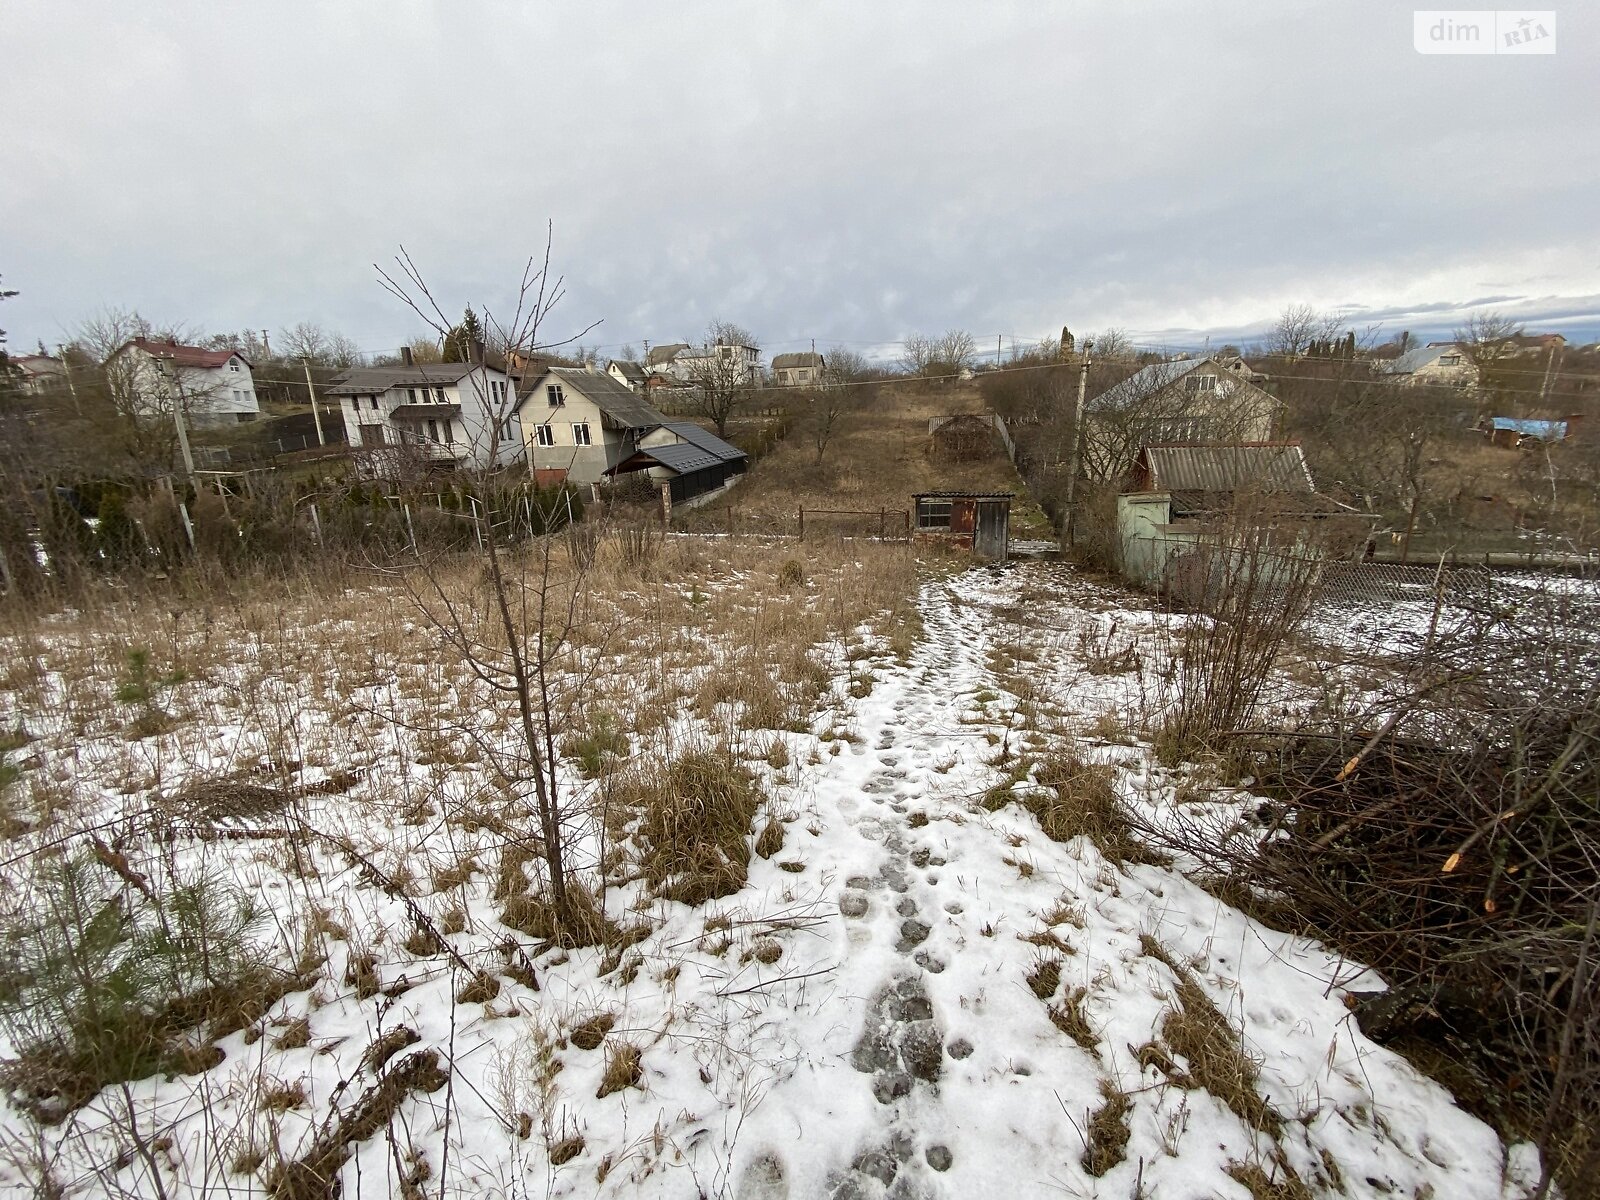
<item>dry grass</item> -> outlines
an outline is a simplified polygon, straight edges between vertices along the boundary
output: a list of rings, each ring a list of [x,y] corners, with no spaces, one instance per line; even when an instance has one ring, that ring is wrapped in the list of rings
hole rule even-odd
[[[641,1088],[643,1076],[641,1047],[626,1041],[607,1044],[605,1069],[595,1098],[600,1099],[628,1088]]]
[[[657,894],[693,905],[737,892],[745,883],[750,855],[749,838],[754,817],[765,796],[752,775],[724,746],[698,750],[634,775],[626,789],[626,804],[639,812],[637,836],[641,869]]]
[[[1162,1037],[1170,1048],[1188,1062],[1188,1082],[1213,1094],[1250,1127],[1275,1138],[1282,1131],[1282,1118],[1259,1093],[1259,1065],[1243,1048],[1239,1034],[1187,971],[1178,971],[1173,1005],[1162,1022]]]
[[[797,414],[792,435],[756,463],[724,504],[693,511],[686,516],[688,527],[725,532],[731,503],[735,532],[794,533],[797,508],[855,510],[891,513],[887,528],[895,530],[893,514],[905,512],[915,492],[944,488],[1024,492],[1021,482],[997,442],[985,456],[969,462],[936,462],[930,454],[929,418],[985,410],[975,386],[969,384],[937,385],[908,381],[878,387],[853,410],[820,464],[804,432],[805,413]],[[877,532],[879,518],[849,520],[807,515],[807,537]],[[1030,505],[1019,503],[1013,510],[1012,536],[1049,536],[1048,522]]]
[[[1087,1017],[1084,1007],[1084,1002],[1088,993],[1086,988],[1069,988],[1063,1002],[1049,1006],[1049,1015],[1052,1023],[1083,1049],[1099,1059],[1099,1037]]]
[[[1270,1172],[1257,1163],[1234,1162],[1226,1168],[1229,1176],[1246,1188],[1252,1200],[1314,1200],[1314,1194],[1288,1163],[1280,1160],[1274,1163]]]
[[[1100,1091],[1104,1102],[1088,1122],[1087,1146],[1081,1160],[1082,1167],[1090,1175],[1098,1179],[1124,1160],[1130,1135],[1128,1119],[1132,1107],[1129,1096],[1109,1080],[1101,1080]]]
[[[1087,761],[1069,752],[1062,752],[1040,763],[1032,775],[1039,786],[1016,798],[1035,815],[1047,836],[1057,841],[1069,841],[1080,835],[1089,839],[1108,862],[1118,866],[1134,863],[1165,865],[1167,859],[1138,840],[1116,791],[1114,767]]]

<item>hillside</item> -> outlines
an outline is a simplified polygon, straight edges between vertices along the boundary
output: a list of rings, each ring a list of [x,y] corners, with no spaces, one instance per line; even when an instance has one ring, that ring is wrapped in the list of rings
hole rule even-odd
[[[730,507],[737,532],[795,533],[798,509],[902,512],[909,509],[914,492],[937,490],[991,490],[1017,493],[1012,516],[1012,538],[1050,538],[1048,519],[1027,497],[1026,488],[995,439],[983,456],[964,462],[940,462],[931,454],[930,418],[986,411],[976,388],[968,383],[944,387],[919,383],[894,383],[864,389],[840,418],[836,432],[819,461],[813,433],[816,417],[804,400],[794,403],[787,436],[769,453],[755,461],[747,475],[725,498],[682,518],[690,530],[726,531]],[[834,517],[807,514],[807,531],[872,532],[878,528],[878,517]],[[732,429],[734,439],[745,443],[756,427],[752,421]]]

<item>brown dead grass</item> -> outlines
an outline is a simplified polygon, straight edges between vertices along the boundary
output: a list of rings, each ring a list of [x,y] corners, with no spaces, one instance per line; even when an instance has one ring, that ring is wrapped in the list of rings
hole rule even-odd
[[[626,786],[628,804],[639,812],[637,839],[640,849],[640,868],[658,895],[695,905],[736,892],[745,884],[750,854],[749,838],[755,814],[765,796],[752,775],[725,747],[707,747],[636,773]]]
[[[1115,772],[1110,765],[1090,762],[1070,752],[1061,752],[1040,763],[1033,774],[1039,786],[1016,798],[1035,815],[1047,836],[1057,841],[1069,841],[1081,835],[1089,839],[1108,862],[1120,867],[1131,863],[1165,865],[1168,859],[1136,838],[1114,784]]]
[[[792,432],[773,452],[758,460],[724,503],[687,513],[686,527],[726,532],[731,504],[735,532],[795,533],[798,508],[871,511],[872,518],[807,517],[807,537],[877,533],[879,509],[891,514],[886,524],[893,531],[895,515],[906,511],[915,492],[939,489],[1002,490],[1024,494],[1023,484],[996,441],[981,458],[967,462],[937,462],[930,453],[929,418],[984,410],[983,400],[972,383],[937,384],[909,380],[863,391],[819,464],[805,428],[810,415],[801,407],[792,419]],[[1012,515],[1013,536],[1048,536],[1048,524],[1032,505],[1018,504]]]
[[[1097,1178],[1103,1176],[1126,1158],[1126,1145],[1130,1138],[1129,1117],[1131,1101],[1128,1095],[1109,1080],[1101,1080],[1100,1090],[1104,1103],[1089,1120],[1086,1150],[1081,1159],[1081,1165],[1088,1174]]]

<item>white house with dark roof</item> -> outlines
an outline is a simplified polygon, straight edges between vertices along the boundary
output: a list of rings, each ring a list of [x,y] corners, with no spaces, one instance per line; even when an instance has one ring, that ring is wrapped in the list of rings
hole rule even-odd
[[[109,375],[121,375],[115,389],[126,395],[136,417],[170,416],[176,406],[184,412],[186,421],[193,426],[222,425],[255,420],[261,412],[254,388],[251,364],[238,351],[227,349],[210,350],[161,338],[137,337],[122,345],[107,358],[103,368]]]
[[[808,351],[778,354],[771,360],[771,369],[774,385],[782,387],[816,387],[822,383],[826,363],[823,355]]]
[[[647,433],[667,423],[666,417],[611,375],[578,367],[552,367],[525,381],[517,403],[526,453],[537,481],[546,486],[564,482],[591,484],[601,481],[609,470],[634,453]]]
[[[648,388],[649,374],[641,363],[635,361],[619,360],[611,360],[608,364],[606,373],[637,394],[643,394]]]
[[[482,468],[516,462],[523,453],[523,437],[517,422],[512,382],[505,371],[475,363],[410,363],[391,367],[357,368],[341,374],[323,394],[339,404],[349,445],[364,451],[387,452],[394,457],[410,454],[425,463]]]

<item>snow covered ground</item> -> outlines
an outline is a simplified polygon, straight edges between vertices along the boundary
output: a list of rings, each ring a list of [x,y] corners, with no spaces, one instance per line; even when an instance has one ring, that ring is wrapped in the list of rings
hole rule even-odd
[[[768,731],[748,756],[786,829],[781,850],[752,860],[743,890],[699,907],[647,896],[641,882],[609,892],[607,913],[641,929],[632,946],[540,951],[528,971],[504,972],[507,941],[531,951],[535,940],[499,924],[491,872],[394,888],[334,853],[318,855],[312,879],[291,871],[281,842],[221,839],[198,849],[287,912],[315,903],[331,960],[315,987],[283,997],[260,1027],[224,1038],[220,1063],[194,1075],[150,1079],[42,1130],[7,1109],[0,1188],[28,1195],[44,1157],[67,1195],[263,1195],[266,1166],[299,1153],[372,1074],[369,1046],[404,1026],[416,1035],[406,1052],[434,1048],[449,1082],[410,1093],[386,1129],[357,1144],[340,1171],[344,1196],[972,1197],[1041,1195],[1157,1198],[1325,1195],[1453,1199],[1525,1196],[1538,1168],[1397,1056],[1362,1037],[1343,998],[1382,983],[1316,944],[1262,927],[1166,866],[1111,863],[1088,837],[1054,842],[1024,804],[1035,764],[1065,749],[1104,765],[1126,802],[1154,815],[1171,806],[1180,775],[1160,770],[1134,734],[1160,696],[1167,620],[1055,563],[1026,563],[932,579],[920,587],[923,636],[904,662],[873,631],[819,650],[836,679],[805,731]],[[371,848],[449,843],[460,858],[484,853],[483,833],[396,808],[384,823],[335,794],[308,799],[310,817]],[[366,778],[417,771],[400,745],[349,716],[351,753]],[[1209,1010],[1226,1018],[1215,1061],[1193,1062],[1172,1046],[1173,1015],[1203,1022]],[[446,925],[453,956],[405,944],[414,905]],[[499,975],[494,997],[464,1002],[460,959]],[[127,762],[87,741],[72,769],[112,778]],[[1233,1061],[1244,1090],[1220,1097],[1200,1084]],[[264,1105],[263,1080],[300,1086],[299,1103]],[[297,720],[293,684],[280,682],[271,702]],[[382,989],[359,987],[359,954],[369,954]]]

